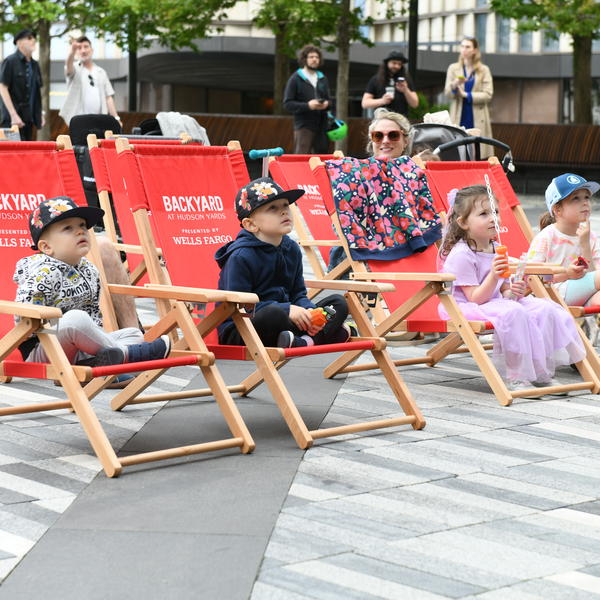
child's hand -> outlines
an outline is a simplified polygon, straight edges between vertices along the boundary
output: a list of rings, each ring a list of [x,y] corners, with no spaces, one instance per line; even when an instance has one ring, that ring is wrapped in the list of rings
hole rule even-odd
[[[289,318],[300,331],[307,331],[311,336],[310,330],[314,328],[312,324],[311,314],[309,310],[305,308],[291,304],[289,311]]]
[[[575,260],[567,267],[566,271],[567,279],[579,279],[584,276],[587,269],[586,266],[577,264],[577,260]]]
[[[494,275],[496,279],[501,278],[503,273],[508,269],[508,257],[505,255],[496,254],[493,260],[492,267],[492,271],[491,271]]]
[[[511,280],[510,286],[510,290],[512,294],[515,299],[519,299],[523,297],[526,293],[527,285],[525,280],[513,281]]]
[[[580,244],[583,246],[589,246],[590,242],[590,223],[588,218],[586,221],[580,223],[576,232],[576,234],[579,238]]]

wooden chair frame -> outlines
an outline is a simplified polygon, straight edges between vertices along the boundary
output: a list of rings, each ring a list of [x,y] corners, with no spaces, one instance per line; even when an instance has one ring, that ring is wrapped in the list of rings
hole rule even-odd
[[[215,358],[197,333],[187,305],[177,297],[178,290],[173,288],[159,291],[158,296],[169,299],[169,310],[145,333],[145,340],[151,340],[179,329],[186,332],[187,345],[185,349],[175,348],[168,358],[156,361],[99,367],[74,366],[69,363],[49,321],[62,315],[60,309],[9,301],[0,300],[0,313],[18,316],[21,320],[0,339],[0,377],[7,383],[15,376],[21,377],[58,380],[64,388],[66,400],[0,408],[0,416],[71,408],[76,414],[107,476],[111,477],[119,475],[123,467],[149,462],[228,448],[238,447],[244,454],[254,450],[254,442],[215,364]],[[161,374],[172,366],[198,365],[224,417],[232,437],[215,441],[117,457],[92,407],[90,401],[121,373],[144,371],[131,382],[138,389],[142,389],[147,369],[160,369]],[[102,312],[106,322],[114,325],[116,319],[110,303],[110,293],[120,293],[140,297],[140,288],[133,286],[116,286],[117,290],[106,284],[93,233],[91,232],[92,248],[89,256],[99,268],[103,292]],[[30,363],[9,358],[15,349],[35,332],[50,360],[48,364]],[[233,302],[242,301],[250,306],[258,300],[253,294],[236,295],[232,293],[222,298],[224,309],[232,310]],[[68,136],[59,136],[56,150],[71,150]],[[196,294],[196,301],[207,301],[207,295]],[[164,400],[171,400],[174,394],[162,394]],[[152,291],[146,291],[143,297],[152,297]]]
[[[385,340],[379,338],[364,311],[356,293],[376,292],[393,289],[392,285],[362,282],[309,281],[307,285],[324,289],[345,290],[350,313],[357,324],[361,337],[353,339],[354,347],[370,350],[406,416],[313,430],[308,429],[278,371],[292,357],[316,354],[341,350],[346,344],[337,344],[306,348],[267,348],[262,343],[243,308],[221,305],[196,324],[196,332],[203,338],[213,331],[218,325],[231,316],[245,343],[245,347],[208,347],[218,357],[251,360],[255,362],[257,369],[240,383],[229,387],[230,391],[245,397],[261,383],[265,382],[298,446],[304,449],[310,447],[316,439],[408,424],[417,429],[424,427],[425,421],[411,394],[395,368],[385,348]],[[142,288],[150,294],[169,289],[171,280],[156,251],[157,245],[150,222],[150,216],[147,208],[139,208],[133,213],[151,283]],[[137,380],[115,397],[112,406],[116,411],[133,402],[155,401],[156,397],[134,398],[140,390]],[[198,293],[210,294],[207,290],[188,288],[189,296],[179,298],[194,302]],[[174,346],[178,348],[187,348],[189,331],[183,331],[183,336]],[[208,391],[202,389],[185,392],[185,397],[203,397]],[[130,149],[127,140],[118,140],[117,145],[120,154]],[[129,193],[133,193],[134,187],[141,177],[137,173],[128,183]],[[213,300],[233,292],[213,292]],[[229,142],[228,149],[235,150],[240,148],[238,142]],[[142,375],[147,379],[158,376],[157,372]],[[163,303],[159,311],[168,311],[168,303]],[[155,222],[155,228],[160,232],[160,222]],[[141,186],[136,193],[145,193]]]
[[[450,354],[459,351],[465,351],[471,353],[482,374],[490,386],[499,403],[504,406],[510,405],[514,398],[526,396],[542,396],[546,394],[561,391],[590,390],[594,393],[600,392],[600,379],[586,358],[576,365],[584,381],[577,383],[543,387],[514,391],[509,390],[477,336],[490,331],[490,324],[480,321],[469,321],[463,314],[458,304],[449,291],[449,284],[456,278],[452,274],[429,271],[424,273],[386,272],[369,272],[365,264],[352,258],[336,212],[329,212],[352,267],[351,278],[364,281],[422,282],[423,286],[415,295],[393,310],[389,316],[375,326],[376,335],[383,336],[398,327],[407,326],[409,316],[432,297],[437,296],[449,316],[448,335],[435,345],[422,357],[394,360],[394,366],[421,364],[433,366]],[[332,377],[340,373],[353,372],[377,368],[375,364],[350,365],[360,354],[359,351],[345,353],[329,365],[324,372],[326,377]],[[311,159],[311,165],[323,189],[329,180],[324,168],[324,164],[318,159]],[[557,272],[555,267],[540,267],[535,269],[536,274],[547,274]]]

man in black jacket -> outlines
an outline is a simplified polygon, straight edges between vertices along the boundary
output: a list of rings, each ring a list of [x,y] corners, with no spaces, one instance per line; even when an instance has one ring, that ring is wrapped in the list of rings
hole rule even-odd
[[[41,90],[42,82],[40,69],[38,63],[32,57],[36,44],[36,34],[28,28],[17,33],[14,37],[14,43],[17,48],[16,52],[5,59],[0,70],[0,96],[2,100],[2,108],[1,127],[10,127],[15,124],[19,127],[22,140],[31,140],[33,135],[33,125],[39,128],[43,125],[41,105]]]
[[[294,154],[324,154],[328,152],[327,124],[327,110],[330,104],[330,95],[328,82],[325,76],[319,69],[322,63],[322,54],[320,49],[311,45],[306,45],[299,51],[298,60],[300,67],[290,78],[287,83],[284,95],[284,105],[287,110],[294,115]]]

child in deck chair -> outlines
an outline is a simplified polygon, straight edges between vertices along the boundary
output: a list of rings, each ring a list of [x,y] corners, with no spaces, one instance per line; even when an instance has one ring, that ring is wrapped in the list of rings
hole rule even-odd
[[[489,321],[494,325],[494,360],[500,373],[508,380],[510,390],[517,390],[540,386],[554,385],[553,377],[556,367],[575,363],[585,358],[585,351],[571,315],[557,304],[549,300],[525,296],[526,285],[524,281],[507,280],[501,277],[508,265],[507,257],[495,253],[496,230],[485,185],[473,185],[457,191],[448,214],[448,223],[440,251],[443,271],[457,276],[452,286],[452,293],[467,319]],[[440,313],[443,318],[449,317],[440,306]]]
[[[105,211],[94,207],[80,207],[69,197],[56,197],[42,202],[29,216],[30,231],[33,242],[32,248],[40,253],[19,260],[16,266],[14,280],[18,285],[16,301],[61,308],[64,314],[57,322],[57,338],[71,363],[92,366],[97,366],[162,359],[170,352],[170,341],[167,335],[150,342],[145,342],[141,331],[133,327],[106,333],[102,328],[102,320],[99,306],[100,286],[99,274],[95,266],[85,257],[90,249],[89,230],[102,219]],[[29,362],[47,362],[47,358],[35,335],[21,344],[19,348],[24,359]]]
[[[294,347],[346,342],[350,336],[350,329],[344,322],[348,313],[347,303],[341,295],[330,295],[315,305],[308,298],[303,276],[302,257],[299,245],[288,237],[293,225],[292,217],[289,206],[304,194],[304,190],[294,189],[285,191],[270,178],[265,177],[254,180],[239,190],[235,200],[235,207],[242,229],[235,240],[220,248],[214,256],[221,269],[218,287],[225,290],[256,293],[260,298],[251,321],[265,346]],[[218,329],[220,343],[230,345],[245,345],[231,318],[220,325]],[[335,313],[325,326],[317,327],[312,324],[310,308],[332,306]]]
[[[569,306],[600,305],[600,247],[597,236],[590,230],[591,196],[600,190],[600,184],[588,181],[582,177],[571,173],[566,173],[553,179],[546,191],[545,198],[548,210],[540,218],[540,231],[532,241],[528,255],[528,261],[558,263],[566,268],[566,273],[553,276],[553,282]]]

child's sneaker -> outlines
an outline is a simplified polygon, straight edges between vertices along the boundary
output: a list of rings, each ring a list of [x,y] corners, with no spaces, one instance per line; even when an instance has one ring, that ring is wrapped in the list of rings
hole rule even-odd
[[[534,386],[539,387],[546,387],[562,385],[561,382],[554,378],[551,378],[547,380],[537,380],[532,382]],[[568,396],[568,391],[562,391],[560,392],[552,392],[546,395],[555,396]]]
[[[307,340],[302,337],[295,336],[292,331],[286,330],[280,333],[277,340],[277,347],[286,348],[300,347],[307,346],[308,344]]]
[[[86,359],[81,360],[77,362],[78,365],[94,367],[122,364],[124,362],[125,358],[124,352],[118,347],[107,347],[109,348],[104,348],[98,351],[96,355]]]
[[[519,380],[512,380],[507,383],[508,390],[513,391],[519,391],[527,389],[531,389],[536,386],[531,383],[527,381]],[[532,394],[532,395],[519,396],[520,398],[524,398],[533,399],[538,398],[541,396]]]
[[[167,357],[170,351],[171,342],[169,336],[164,335],[150,342],[144,342],[137,344],[131,345],[127,347],[127,362],[142,362],[162,359]]]

